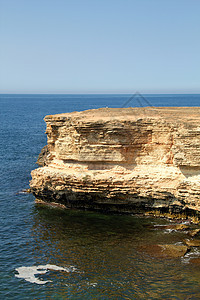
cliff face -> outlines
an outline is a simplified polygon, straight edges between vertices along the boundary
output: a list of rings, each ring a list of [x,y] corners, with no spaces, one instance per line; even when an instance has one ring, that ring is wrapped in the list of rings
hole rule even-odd
[[[180,210],[188,208],[200,211],[200,108],[127,108],[120,109],[102,108],[102,109],[48,116],[44,117],[47,124],[48,149],[45,166],[32,171],[32,180],[30,184],[31,191],[37,198],[45,201],[62,203],[67,207],[75,207],[93,209],[99,209],[115,211],[135,211],[140,208],[144,209],[159,208],[174,208]]]

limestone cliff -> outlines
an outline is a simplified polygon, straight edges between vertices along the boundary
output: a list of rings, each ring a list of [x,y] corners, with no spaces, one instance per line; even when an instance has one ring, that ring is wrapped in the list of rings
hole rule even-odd
[[[121,109],[109,108],[46,116],[48,145],[47,155],[44,166],[32,171],[32,180],[30,184],[31,191],[37,198],[49,202],[61,203],[68,207],[73,207],[114,211],[127,211],[132,212],[138,209],[165,208],[176,208],[183,210],[187,208],[199,211],[200,207],[200,108],[125,108]]]

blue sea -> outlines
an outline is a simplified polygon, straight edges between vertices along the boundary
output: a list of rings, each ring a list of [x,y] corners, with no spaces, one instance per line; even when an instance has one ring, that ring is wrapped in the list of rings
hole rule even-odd
[[[154,245],[166,243],[181,244],[184,239],[188,237],[186,232],[171,232],[164,230],[162,225],[170,224],[170,220],[150,218],[133,215],[108,215],[101,213],[72,210],[64,210],[39,206],[35,204],[33,195],[23,192],[29,185],[31,170],[37,168],[36,161],[42,147],[46,144],[45,125],[43,118],[48,114],[53,114],[105,107],[122,107],[126,102],[128,106],[138,106],[147,104],[143,98],[139,103],[135,98],[128,102],[131,95],[16,95],[1,94],[0,99],[0,266],[0,299],[139,299],[200,299],[200,250],[195,248],[183,258],[173,259],[165,259],[157,257],[152,249]],[[157,95],[151,95],[143,95],[152,106],[200,106],[200,95]]]

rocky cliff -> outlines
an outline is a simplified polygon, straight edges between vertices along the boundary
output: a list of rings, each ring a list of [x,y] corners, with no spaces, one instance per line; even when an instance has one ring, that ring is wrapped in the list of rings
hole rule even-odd
[[[60,203],[67,207],[74,207],[90,209],[97,209],[109,211],[132,212],[140,210],[161,209],[172,209],[176,211],[190,209],[200,211],[200,108],[194,108],[125,108],[121,109],[107,108],[55,115],[50,115],[45,117],[47,128],[48,147],[46,157],[43,152],[40,158],[45,157],[45,165],[33,171],[30,189],[36,198],[48,202]]]

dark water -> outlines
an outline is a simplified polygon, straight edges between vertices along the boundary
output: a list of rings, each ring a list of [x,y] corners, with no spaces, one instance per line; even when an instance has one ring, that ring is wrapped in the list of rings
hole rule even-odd
[[[200,266],[190,262],[190,257],[200,256],[198,249],[193,249],[193,253],[182,259],[163,259],[156,257],[149,251],[145,251],[148,245],[167,243],[180,243],[188,235],[183,232],[174,232],[170,233],[165,230],[157,229],[154,225],[170,223],[169,221],[150,218],[143,218],[135,216],[106,215],[91,212],[69,211],[34,206],[34,196],[18,192],[28,187],[29,183],[31,170],[37,167],[35,162],[41,149],[46,143],[44,115],[102,107],[121,107],[129,97],[128,95],[0,95],[0,260],[0,299],[200,299]],[[153,106],[200,106],[200,95],[145,95]],[[22,278],[17,278],[16,268],[36,266],[50,264],[66,268],[68,272],[62,271],[50,270],[46,274],[36,275],[38,279],[52,281],[45,284],[32,283]]]

